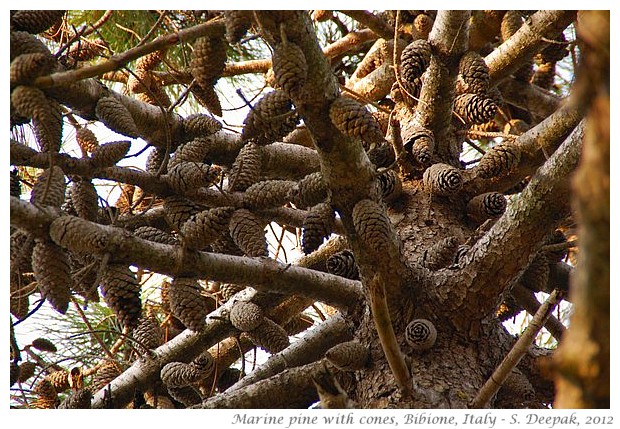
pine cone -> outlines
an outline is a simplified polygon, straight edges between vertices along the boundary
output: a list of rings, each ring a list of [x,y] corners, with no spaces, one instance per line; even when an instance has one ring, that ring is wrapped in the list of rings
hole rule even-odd
[[[26,85],[30,83],[37,77],[47,75],[54,71],[56,64],[55,58],[46,53],[29,53],[27,54],[23,54],[15,58],[10,65],[10,81],[11,87],[18,85]]]
[[[234,295],[239,292],[243,290],[245,290],[246,287],[239,285],[227,283],[225,284],[220,285],[220,293],[222,297],[223,300],[227,301]]]
[[[460,170],[447,164],[440,163],[436,163],[426,169],[423,175],[423,182],[425,187],[432,195],[447,196],[455,194],[462,188],[463,180]]]
[[[190,65],[191,73],[202,88],[207,88],[212,87],[222,75],[227,58],[227,45],[224,40],[218,37],[213,38],[209,37],[201,37],[195,42],[193,55]]]
[[[33,376],[34,376],[36,365],[34,362],[28,361],[24,361],[26,362],[22,362],[19,366],[19,376],[17,380],[18,381],[22,383],[23,383]]]
[[[92,381],[90,388],[91,392],[95,393],[102,389],[122,373],[118,368],[115,363],[111,361],[106,361],[97,371]]]
[[[127,266],[120,264],[110,264],[104,272],[101,281],[101,289],[104,300],[117,317],[123,327],[127,327],[134,328],[137,324],[141,314],[141,310],[140,287],[133,272]]]
[[[244,145],[239,152],[235,160],[229,173],[229,177],[228,182],[230,191],[244,191],[259,180],[262,166],[262,149],[252,141]]]
[[[91,156],[91,163],[94,168],[105,168],[113,166],[125,156],[129,150],[131,145],[129,141],[118,141],[103,144],[94,149]]]
[[[18,86],[11,92],[11,103],[19,114],[25,117],[32,119],[36,138],[42,152],[59,152],[62,140],[62,112],[59,104],[55,101],[47,98],[43,92],[38,88],[23,86]]]
[[[156,85],[153,81],[153,76],[151,72],[143,69],[138,68],[132,73],[130,73],[127,79],[127,89],[130,93],[137,94],[141,94],[149,91],[152,86]]]
[[[426,319],[415,319],[407,325],[405,332],[405,341],[415,350],[426,350],[431,348],[435,344],[437,337],[437,331],[433,323]]]
[[[98,100],[96,107],[96,115],[107,127],[116,132],[133,138],[139,137],[140,133],[129,110],[117,99],[109,95]]]
[[[353,280],[359,280],[359,273],[355,258],[351,250],[346,249],[336,253],[329,257],[326,262],[327,273],[336,275]]]
[[[252,140],[259,145],[264,145],[272,143],[281,139],[294,130],[300,119],[297,114],[291,101],[285,92],[281,90],[275,90],[264,95],[250,111],[244,121],[244,128],[242,132],[242,141]]]
[[[166,48],[161,50],[153,51],[137,59],[136,64],[136,68],[142,70],[149,70],[147,71],[153,70],[160,64],[161,64],[165,57],[166,53]]]
[[[296,188],[297,184],[295,181],[281,180],[268,180],[255,183],[246,189],[244,196],[244,205],[249,208],[257,210],[273,208],[281,206],[288,202],[290,193]]]
[[[207,115],[203,114],[195,114],[185,117],[182,121],[184,132],[192,138],[201,137],[205,137],[216,133],[222,129],[222,123]],[[198,160],[202,162],[202,159]]]
[[[52,222],[50,226],[50,238],[57,244],[65,248],[71,248],[76,251],[95,252],[99,251],[104,252],[107,248],[109,244],[106,236],[101,234],[101,232],[89,222],[79,218],[71,216],[61,216]]]
[[[32,392],[37,395],[37,399],[34,405],[35,408],[42,408],[46,409],[55,408],[58,401],[58,396],[56,390],[48,378],[43,378],[36,384]]]
[[[36,339],[32,341],[31,346],[41,351],[54,353],[57,352],[57,347],[49,340],[45,338],[36,338]]]
[[[157,106],[164,107],[162,108],[167,109],[171,106],[172,102],[170,98],[161,85],[160,85],[155,82],[154,81],[146,92],[140,93],[136,95],[136,99],[142,102]]]
[[[265,236],[263,221],[247,209],[237,209],[232,216],[229,225],[229,229],[230,235],[236,245],[248,256],[253,257],[268,256],[267,242]]]
[[[239,256],[244,256],[244,252],[237,246],[230,235],[231,234],[225,234],[217,239],[211,244],[212,252],[232,255]]]
[[[199,205],[184,197],[174,195],[164,199],[163,209],[164,211],[164,215],[167,221],[172,227],[178,231],[181,231],[183,225],[189,218],[203,210],[203,206]]]
[[[374,144],[382,144],[385,140],[379,124],[372,114],[361,104],[352,98],[340,96],[331,103],[329,114],[332,122],[340,132],[352,138],[359,138],[368,145]]]
[[[169,288],[169,296],[171,311],[186,327],[193,331],[199,332],[206,325],[205,320],[208,310],[206,297],[201,294],[202,289],[195,278],[175,278]]]
[[[556,264],[565,259],[568,253],[568,248],[562,248],[564,249],[549,251],[550,250],[545,251],[545,256],[547,257],[549,264]],[[547,240],[545,240],[545,245],[551,245],[555,244],[566,243],[567,239],[563,232],[559,230],[555,230]]]
[[[71,270],[71,276],[73,280],[72,288],[74,292],[83,297],[88,302],[99,302],[100,299],[98,291],[97,274],[99,264],[98,263],[98,259],[90,253],[78,255],[68,251],[68,257]]]
[[[414,27],[417,33],[417,36],[422,39],[427,39],[434,23],[434,20],[428,15],[422,13],[418,14],[414,20]]]
[[[456,237],[452,236],[445,238],[434,244],[424,251],[423,258],[423,265],[430,270],[434,271],[449,266],[454,261],[454,257],[458,247],[459,243]]]
[[[395,156],[393,148],[391,144],[384,143],[371,148],[367,153],[369,160],[378,168],[385,168],[391,166],[395,161]]]
[[[370,351],[368,347],[363,345],[356,340],[341,343],[330,348],[325,354],[326,359],[337,368],[343,371],[354,371],[363,369],[367,364],[370,358]]]
[[[322,173],[319,171],[307,175],[297,183],[297,189],[293,189],[289,198],[297,206],[301,208],[312,207],[326,200],[328,196],[328,189],[323,179]]]
[[[181,229],[184,245],[193,249],[203,249],[224,234],[227,234],[228,224],[234,211],[233,207],[221,207],[202,211],[191,217],[183,225]]]
[[[482,194],[476,196],[469,201],[467,207],[467,213],[470,218],[476,222],[481,224],[487,219],[500,217],[505,211],[507,203],[506,198],[503,194],[496,192],[490,192]]]
[[[318,249],[323,242],[331,233],[332,227],[335,217],[334,211],[328,203],[321,203],[312,207],[308,212],[303,222],[302,244],[302,248],[305,254],[309,254]]]
[[[78,144],[83,151],[87,153],[92,153],[96,150],[99,145],[98,139],[93,132],[89,129],[85,127],[80,127],[76,129],[76,137]]]
[[[204,87],[200,85],[194,85],[190,88],[192,93],[200,105],[206,108],[213,114],[217,116],[222,116],[222,109],[220,101],[218,95],[213,86],[208,86]]]
[[[464,121],[466,125],[477,124],[482,124],[493,119],[497,111],[497,106],[491,98],[483,98],[475,94],[466,93],[459,96],[455,99],[454,110],[459,119]]]
[[[429,165],[431,161],[431,157],[435,146],[434,135],[432,131],[423,127],[413,124],[412,120],[403,128],[402,133],[403,147],[420,165],[425,166]]]
[[[402,191],[402,184],[401,180],[397,172],[393,170],[389,170],[379,176],[377,180],[378,185],[380,194],[384,202],[388,203],[394,201],[401,195]]]
[[[10,33],[10,61],[12,61],[19,56],[23,54],[34,53],[38,53],[45,54],[49,56],[52,54],[43,42],[42,42],[36,37],[24,31],[12,31]]]
[[[184,387],[200,380],[201,376],[200,372],[193,366],[187,363],[181,362],[170,362],[162,367],[160,374],[162,382],[168,387]]]
[[[540,63],[546,63],[551,62],[555,63],[561,60],[566,57],[569,53],[568,46],[566,43],[566,39],[563,33],[560,33],[558,37],[555,40],[559,43],[550,43],[539,53]]]
[[[147,158],[146,165],[146,171],[152,174],[157,174],[166,157],[167,159],[166,150],[161,148],[154,148],[149,154]],[[161,174],[167,174],[167,167],[162,169]]]
[[[98,195],[95,187],[90,180],[82,179],[74,176],[72,185],[70,189],[72,204],[78,216],[90,221],[96,221],[98,214]]]
[[[416,88],[418,80],[429,66],[431,58],[431,45],[426,39],[418,39],[407,45],[401,54],[401,78],[408,91],[414,93],[408,88]]]
[[[204,187],[208,187],[217,182],[222,170],[219,167],[203,163],[187,161],[179,161],[168,167],[168,172],[165,177],[170,186],[177,192],[184,193]]]
[[[514,10],[510,10],[505,13],[502,19],[501,26],[501,33],[502,41],[504,42],[517,32],[521,27],[523,23],[522,17],[519,11]]]
[[[16,30],[25,31],[32,34],[38,34],[48,29],[61,20],[66,11],[64,10],[18,10],[13,14],[11,16],[11,24],[12,30]]]
[[[295,98],[299,97],[301,91],[306,81],[308,69],[304,53],[295,43],[289,42],[276,46],[272,58],[272,67],[274,71],[276,81],[280,88],[291,98]]]
[[[52,385],[56,391],[56,393],[61,393],[70,388],[69,379],[69,373],[64,370],[58,370],[60,371],[55,371],[51,373],[45,377]]]
[[[192,407],[190,406],[196,405],[202,402],[202,397],[196,389],[190,385],[186,386],[176,387],[167,386],[167,391],[171,398],[187,407]]]
[[[70,287],[72,282],[67,257],[63,249],[51,242],[37,241],[34,247],[32,255],[32,265],[37,283],[42,295],[52,306],[57,311],[62,314],[65,314],[67,310],[71,293]]]
[[[230,311],[230,321],[233,326],[241,331],[251,331],[257,328],[264,320],[263,310],[257,305],[251,302],[240,301],[235,303]]]
[[[138,228],[134,231],[134,235],[137,237],[154,242],[170,245],[179,245],[178,240],[172,235],[164,231],[154,227],[147,226],[143,226]]]
[[[253,330],[244,333],[252,342],[266,351],[273,354],[281,351],[288,347],[290,343],[287,333],[282,327],[269,319],[265,317],[263,323]]]
[[[10,387],[12,387],[18,380],[20,372],[20,368],[19,366],[16,362],[12,361],[10,363]]]
[[[283,329],[287,332],[287,335],[291,336],[296,335],[305,331],[312,326],[314,323],[311,319],[309,320],[301,314],[292,318],[284,324],[282,325]]]
[[[477,175],[483,178],[488,179],[506,175],[513,171],[518,165],[520,161],[521,152],[518,146],[512,143],[501,142],[497,144],[485,153],[475,168]]]
[[[22,192],[21,183],[20,177],[18,169],[14,169],[10,171],[10,195],[18,198],[20,197]]]
[[[483,58],[476,51],[469,51],[462,56],[459,65],[459,71],[464,83],[462,92],[467,93],[472,93],[484,98],[489,88],[489,70]]]
[[[361,241],[365,243],[369,249],[378,254],[385,255],[393,240],[393,233],[389,218],[382,207],[377,203],[369,199],[365,199],[358,202],[353,209],[352,216],[355,229]]]
[[[229,43],[232,44],[238,43],[245,35],[251,26],[253,21],[252,11],[247,10],[228,10],[224,11],[224,15],[226,30],[226,38]]]
[[[142,355],[146,355],[150,350],[158,347],[163,344],[162,337],[163,339],[163,332],[157,319],[153,316],[140,317],[137,325],[133,331],[133,338],[137,341],[134,343],[137,351]]]

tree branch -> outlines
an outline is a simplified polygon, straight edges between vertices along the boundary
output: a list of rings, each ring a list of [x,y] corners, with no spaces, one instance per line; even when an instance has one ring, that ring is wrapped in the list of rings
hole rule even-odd
[[[180,247],[152,242],[135,237],[123,229],[96,224],[73,216],[60,216],[39,210],[30,203],[11,197],[11,221],[13,225],[33,233],[46,227],[51,228],[52,239],[61,246],[77,252],[102,255],[111,254],[111,260],[132,264],[151,271],[172,276],[185,275],[251,286],[259,290],[301,295],[335,305],[348,307],[361,297],[359,282],[328,274],[295,266],[285,265],[269,259],[257,259],[212,253],[183,251]]]
[[[544,238],[570,210],[570,190],[567,184],[567,179],[578,163],[581,151],[583,132],[583,124],[574,130],[548,161],[541,167],[523,192],[521,198],[509,205],[504,214],[474,245],[467,254],[458,273],[448,270],[442,270],[437,274],[438,286],[436,290],[439,305],[446,306],[454,313],[453,321],[457,329],[474,334],[479,331],[478,321],[495,309],[500,296],[510,285],[515,276],[526,266],[529,256],[540,244]],[[461,284],[460,288],[453,287],[454,282]],[[504,258],[505,254],[511,254],[512,258]]]
[[[385,39],[391,39],[394,35],[394,28],[382,19],[370,12],[362,10],[340,10],[340,12],[352,18],[367,27],[379,36]]]

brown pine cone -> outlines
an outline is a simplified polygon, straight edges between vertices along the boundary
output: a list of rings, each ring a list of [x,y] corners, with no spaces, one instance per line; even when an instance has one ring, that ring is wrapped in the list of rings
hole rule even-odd
[[[365,150],[372,144],[381,144],[385,141],[384,136],[377,121],[364,105],[349,97],[340,96],[331,103],[329,114],[332,122],[337,129],[342,133],[352,138],[358,138],[367,144]]]
[[[477,124],[482,124],[494,118],[498,108],[494,101],[489,98],[483,98],[475,94],[466,93],[459,96],[455,99],[454,110],[460,120],[464,121],[466,125]]]
[[[353,208],[352,216],[355,229],[360,239],[376,254],[384,255],[390,247],[393,239],[393,233],[389,219],[385,211],[379,204],[372,200],[368,199],[364,199],[359,201]]]
[[[382,143],[371,148],[367,153],[369,160],[378,168],[386,168],[390,166],[394,163],[396,158],[394,152],[392,145],[387,143]]]
[[[497,144],[485,153],[475,168],[477,175],[486,179],[494,178],[508,174],[516,168],[520,162],[521,152],[518,146],[512,143],[503,142]]]
[[[359,280],[359,273],[355,258],[351,250],[346,249],[332,255],[327,259],[326,264],[327,272],[335,275],[354,280]]]
[[[187,407],[192,407],[190,406],[196,405],[202,402],[202,398],[199,392],[195,388],[190,385],[186,386],[176,387],[167,386],[167,391],[171,398]]]
[[[55,371],[51,373],[45,377],[54,387],[57,393],[61,393],[70,388],[69,379],[69,373],[64,370],[58,370],[60,371]]]
[[[92,392],[88,389],[79,389],[63,400],[58,407],[60,409],[91,409]]]
[[[208,187],[217,182],[222,170],[217,166],[207,164],[198,162],[186,161],[175,162],[175,163],[168,168],[168,172],[165,176],[165,179],[174,190],[182,194],[190,191],[194,191],[203,187]]]
[[[134,346],[141,355],[148,354],[149,350],[154,349],[163,344],[163,332],[157,319],[153,316],[146,316],[140,318],[137,325],[133,331],[133,337],[136,341]]]
[[[64,201],[65,197],[65,192],[66,186],[64,174],[61,168],[57,166],[53,166],[45,170],[39,175],[31,192],[30,202],[37,205],[46,206],[60,207]]]
[[[166,154],[166,150],[161,148],[154,148],[149,154],[147,158],[146,165],[146,171],[152,174],[156,174],[158,173],[163,174],[167,174],[167,167],[161,168],[163,170],[159,171],[164,161],[168,157]]]
[[[475,222],[482,224],[487,219],[500,217],[505,211],[507,203],[506,198],[503,194],[496,192],[490,192],[482,194],[476,196],[469,201],[467,207],[467,215]]]
[[[262,166],[262,148],[253,142],[248,142],[240,150],[229,172],[228,185],[230,191],[244,191],[259,180]]]
[[[10,65],[10,82],[11,86],[30,84],[36,77],[47,75],[54,71],[56,64],[55,58],[45,53],[29,53],[27,54],[23,54],[15,58]]]
[[[196,279],[179,277],[174,279],[169,287],[169,296],[171,311],[188,329],[198,332],[206,325],[205,320],[208,310],[206,297],[201,294],[202,288],[198,283]]]
[[[337,368],[343,371],[354,371],[363,369],[367,364],[370,358],[370,349],[356,340],[352,340],[337,345],[330,348],[325,354],[326,359]]]
[[[272,143],[281,139],[293,131],[300,120],[288,95],[282,90],[275,90],[264,95],[250,111],[244,121],[244,127],[242,133],[242,140],[245,141],[251,140],[260,145],[264,145]]]
[[[329,192],[327,187],[323,179],[322,172],[318,172],[310,173],[297,182],[297,189],[293,189],[289,198],[295,205],[301,208],[312,207],[326,200]]]
[[[27,118],[32,119],[36,138],[42,152],[59,152],[62,140],[62,112],[59,104],[55,101],[47,98],[46,96],[40,89],[26,86],[18,86],[11,92],[11,103],[19,114]]]
[[[78,144],[83,151],[87,153],[91,153],[95,151],[99,145],[98,139],[93,132],[89,129],[85,127],[80,127],[76,129],[76,137]]]
[[[485,97],[489,87],[489,70],[483,58],[476,51],[469,51],[462,56],[459,65],[459,72],[463,81],[463,91],[461,92],[475,94],[481,97]]]
[[[136,64],[136,69],[147,70],[153,70],[160,64],[161,64],[165,57],[166,53],[166,48],[161,50],[153,51],[137,59]]]
[[[414,20],[414,27],[417,33],[417,36],[422,39],[427,39],[433,26],[434,22],[433,18],[428,15],[421,13],[416,16]]]
[[[51,53],[44,43],[36,37],[25,31],[17,31],[11,30],[10,35],[10,61],[12,61],[20,55],[31,53],[39,53],[49,55],[50,57]]]
[[[121,374],[121,372],[115,363],[111,361],[106,361],[97,371],[95,375],[92,380],[90,388],[91,392],[96,393],[107,385],[113,380]]]
[[[72,185],[70,189],[71,199],[72,204],[78,216],[90,221],[96,221],[98,214],[98,195],[95,187],[90,180],[83,179],[77,176],[74,176]]]
[[[226,283],[221,285],[220,286],[220,293],[222,297],[223,300],[228,301],[232,296],[246,288],[245,286],[238,285],[234,284]]]
[[[134,231],[134,236],[147,240],[163,244],[172,245],[178,245],[179,243],[176,237],[164,231],[154,227],[147,226],[143,226],[138,228]]]
[[[190,66],[191,73],[201,87],[206,88],[213,87],[217,80],[222,76],[227,58],[227,44],[222,38],[216,37],[200,37],[194,44],[194,50]]]
[[[412,93],[414,93],[410,89],[416,88],[418,80],[429,66],[431,58],[431,45],[426,39],[418,39],[407,45],[401,54],[401,78],[407,90]]]
[[[105,168],[113,166],[125,156],[129,150],[131,145],[129,141],[117,141],[103,144],[94,149],[91,155],[91,163],[94,168]]]
[[[278,207],[286,204],[289,200],[290,193],[294,190],[297,185],[296,181],[282,180],[268,180],[255,183],[246,189],[244,196],[244,205],[249,208],[258,210]]]
[[[36,339],[32,341],[31,346],[41,351],[54,353],[57,352],[57,347],[49,340],[45,338],[36,338]]]
[[[66,314],[71,294],[71,286],[72,282],[68,260],[66,254],[63,249],[54,243],[37,240],[32,253],[32,265],[35,277],[42,295],[52,306],[55,310],[62,314]]]
[[[135,275],[127,266],[120,264],[110,264],[104,272],[101,281],[101,289],[104,300],[117,317],[122,326],[133,328],[137,325],[141,314],[140,286],[137,281]]]
[[[78,217],[68,216],[61,216],[54,220],[50,226],[50,238],[57,244],[65,248],[71,248],[78,252],[82,251],[87,252],[105,252],[109,244],[108,237],[91,223]]]
[[[432,131],[426,128],[414,124],[411,120],[402,130],[402,134],[403,146],[406,152],[410,154],[416,162],[423,166],[429,165],[431,161],[431,157],[435,146],[434,135]]]
[[[423,182],[425,187],[432,195],[447,196],[455,194],[462,188],[463,182],[463,178],[460,170],[450,165],[441,163],[436,163],[426,169],[423,175]]]
[[[213,86],[203,86],[196,84],[191,86],[191,91],[194,97],[198,103],[202,106],[206,108],[213,114],[217,116],[222,116],[222,109],[220,101],[218,95]]]
[[[304,53],[299,46],[292,42],[288,42],[276,46],[272,58],[272,66],[277,84],[290,98],[298,98],[306,81],[308,69]]]
[[[549,261],[544,252],[538,252],[522,274],[519,281],[525,287],[535,292],[544,291],[548,290],[547,284],[550,272]]]
[[[437,331],[433,323],[426,319],[415,319],[408,324],[405,331],[405,341],[415,350],[426,350],[431,348],[435,344],[437,336]]]
[[[96,116],[109,128],[113,131],[131,137],[136,138],[140,136],[140,133],[129,110],[117,99],[109,95],[98,100],[96,107]]]
[[[331,233],[332,227],[335,217],[334,209],[327,203],[320,203],[311,208],[304,219],[302,229],[302,248],[305,254],[309,254],[318,249],[323,242]]]
[[[238,209],[233,214],[230,220],[229,227],[230,235],[236,245],[248,256],[253,257],[268,256],[268,251],[267,242],[265,236],[263,221],[253,213],[246,209]]]
[[[397,172],[393,170],[388,170],[382,174],[378,177],[377,182],[380,194],[384,202],[388,203],[396,200],[402,193],[402,182]]]
[[[37,395],[37,399],[34,405],[34,408],[44,409],[48,409],[55,408],[58,402],[58,396],[56,390],[48,378],[43,378],[36,384],[32,392]]]
[[[11,24],[12,30],[25,31],[32,34],[38,34],[48,29],[61,20],[67,10],[18,10],[13,14],[11,16]]]
[[[199,370],[190,364],[182,362],[170,362],[162,367],[160,374],[163,383],[168,387],[176,388],[188,386],[200,380],[202,375]]]
[[[283,350],[290,345],[289,337],[284,328],[274,322],[270,319],[264,318],[263,323],[253,330],[244,333],[254,344],[262,348],[266,351],[273,354]]]
[[[180,196],[173,195],[164,199],[163,209],[164,211],[164,215],[167,221],[172,227],[178,231],[181,231],[183,225],[189,218],[203,210],[204,207],[195,203],[187,198]]]
[[[34,376],[36,367],[35,363],[31,361],[24,361],[26,362],[22,362],[19,366],[19,376],[17,380],[18,381],[22,383],[23,383],[33,376]]]
[[[238,43],[245,35],[252,25],[253,20],[252,11],[248,10],[228,10],[224,11],[224,15],[226,30],[226,38],[229,43],[232,44]]]
[[[202,211],[188,219],[183,225],[181,229],[184,245],[189,248],[201,250],[223,235],[228,233],[228,227],[234,208],[230,207],[219,207]]]
[[[237,329],[244,332],[253,330],[263,323],[264,317],[262,309],[258,305],[251,302],[240,301],[235,303],[230,311],[230,315],[229,316],[231,324]]]
[[[205,137],[216,133],[222,129],[222,123],[219,121],[205,114],[192,114],[183,119],[182,123],[184,132],[192,138],[201,137]]]

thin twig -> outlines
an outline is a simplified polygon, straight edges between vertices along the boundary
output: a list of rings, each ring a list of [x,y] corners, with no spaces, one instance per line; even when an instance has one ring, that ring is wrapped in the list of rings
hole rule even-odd
[[[469,405],[469,408],[483,408],[497,392],[513,369],[516,367],[527,351],[555,307],[562,300],[562,293],[557,290],[554,290],[533,317],[525,331],[517,341],[509,352]]]
[[[87,327],[89,332],[92,335],[102,348],[105,354],[111,359],[115,359],[114,355],[111,352],[107,346],[103,341],[97,334],[90,323],[89,319],[84,313],[75,299],[75,298],[71,297],[71,301],[76,309],[82,320]]]

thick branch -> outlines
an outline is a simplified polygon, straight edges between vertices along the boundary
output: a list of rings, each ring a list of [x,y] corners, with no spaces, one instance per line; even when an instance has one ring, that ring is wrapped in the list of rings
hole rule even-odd
[[[440,303],[455,315],[453,320],[458,329],[475,334],[478,330],[477,321],[494,311],[500,296],[511,284],[512,279],[527,265],[529,256],[540,244],[548,232],[553,230],[570,209],[570,192],[567,179],[575,168],[579,160],[582,143],[583,125],[577,128],[537,173],[523,192],[521,198],[509,205],[505,213],[483,237],[479,239],[468,253],[460,270],[457,275],[444,273],[440,275],[440,285],[436,291]],[[459,288],[453,287],[453,283],[461,284]],[[513,256],[505,258],[506,253]]]
[[[394,37],[394,28],[382,19],[370,12],[362,10],[341,10],[341,12],[357,21],[370,29],[380,37],[386,39],[390,39]]]
[[[56,224],[52,238],[58,244],[76,252],[102,255],[111,254],[111,260],[132,264],[152,271],[172,276],[185,275],[251,286],[259,290],[302,295],[339,306],[350,306],[361,296],[359,282],[312,270],[278,263],[269,259],[254,259],[229,255],[184,251],[179,247],[150,242],[133,236],[123,229],[96,224],[82,219],[69,216],[62,217],[50,213],[44,214],[30,203],[11,197],[11,222],[16,226],[26,230],[51,226],[55,220]],[[70,228],[65,227],[66,219],[70,219]],[[84,241],[83,237],[91,238]]]
[[[541,10],[530,16],[517,32],[486,57],[485,61],[488,66],[491,80],[491,85],[495,85],[518,69],[525,61],[544,48],[548,43],[543,39],[553,39],[565,29],[576,17],[576,11],[557,11]]]

